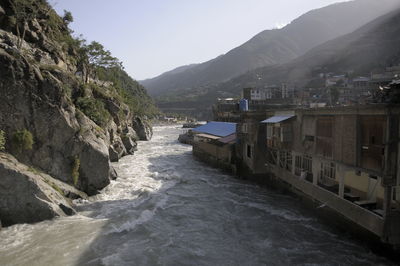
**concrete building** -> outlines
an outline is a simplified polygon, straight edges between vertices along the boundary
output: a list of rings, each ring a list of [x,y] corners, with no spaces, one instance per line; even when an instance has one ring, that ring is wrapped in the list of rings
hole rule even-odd
[[[231,98],[227,98],[225,99],[219,99],[218,98],[217,103],[212,106],[213,120],[215,121],[230,122],[234,122],[238,121],[240,117],[239,110],[239,100],[237,99]]]
[[[214,122],[210,122],[205,125],[193,129],[194,139],[192,144],[193,148],[193,155],[200,160],[216,167],[230,171],[234,171],[235,167],[234,162],[234,151],[236,140],[236,123]]]
[[[251,174],[264,178],[266,183],[272,180],[283,182],[295,192],[300,194],[344,217],[353,224],[365,230],[382,241],[396,247],[400,247],[400,200],[399,141],[399,124],[400,106],[379,104],[373,105],[290,110],[286,111],[266,111],[266,119],[261,120],[258,114],[247,114],[238,125],[236,150],[238,158]]]

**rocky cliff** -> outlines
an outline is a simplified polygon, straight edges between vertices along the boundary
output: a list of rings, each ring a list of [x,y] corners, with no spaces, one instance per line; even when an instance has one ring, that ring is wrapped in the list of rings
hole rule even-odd
[[[111,71],[128,76],[120,67],[91,64],[87,49],[80,41],[71,37],[67,21],[57,15],[46,1],[14,0],[0,0],[0,130],[5,133],[5,151],[13,155],[0,155],[0,195],[10,195],[5,202],[1,197],[0,212],[0,219],[8,223],[33,222],[65,212],[54,206],[66,206],[67,213],[70,206],[61,199],[65,196],[60,194],[58,204],[42,204],[53,200],[42,200],[49,186],[39,178],[34,178],[17,165],[22,163],[75,188],[92,195],[108,185],[111,179],[116,178],[116,173],[110,164],[110,160],[117,161],[122,156],[135,153],[137,140],[150,140],[152,132],[150,126],[146,119],[146,113],[140,110],[142,102],[152,105],[144,89],[138,85],[130,78],[122,83],[131,86],[121,86],[117,74],[112,79],[103,74]],[[13,216],[11,210],[16,208],[27,214]],[[45,214],[34,217],[38,209],[46,209]],[[11,168],[9,161],[14,156],[13,163]],[[19,198],[25,199],[18,203],[14,202]],[[58,193],[54,188],[50,194]]]

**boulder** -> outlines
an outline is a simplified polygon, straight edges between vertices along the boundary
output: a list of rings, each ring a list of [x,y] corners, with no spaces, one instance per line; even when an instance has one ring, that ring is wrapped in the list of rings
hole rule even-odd
[[[144,140],[147,141],[151,139],[153,134],[151,125],[145,120],[139,117],[135,117],[132,122],[133,129],[134,129],[138,136],[140,140]]]
[[[75,213],[70,201],[65,198],[65,194],[69,193],[85,197],[87,196],[83,193],[78,191],[74,188],[55,179],[50,176],[19,162],[11,155],[4,153],[0,153],[0,219],[5,226],[20,223],[33,223],[38,222],[58,216],[62,216],[71,215]]]
[[[118,175],[114,167],[110,167],[110,179],[114,180],[117,179]]]
[[[122,138],[121,136],[122,141],[127,153],[130,154],[134,154],[134,153],[137,149],[137,144],[136,139],[137,141],[138,137],[135,131],[131,127],[127,126],[123,131],[122,134]]]
[[[121,109],[117,102],[113,99],[110,98],[105,101],[105,106],[106,108],[113,117],[118,117],[119,114]]]
[[[127,154],[128,154],[126,149],[122,141],[119,136],[115,136],[117,137],[113,137],[112,145],[109,146],[109,157],[111,162],[116,162],[123,156]]]
[[[133,128],[128,126],[127,125],[123,131],[123,135],[128,137],[132,139],[132,140],[136,142],[139,138],[137,134]]]
[[[33,31],[29,30],[29,27],[26,31],[25,40],[29,41],[27,42],[35,43],[40,41],[40,39],[37,33]]]
[[[132,137],[125,135],[122,137],[122,141],[126,150],[128,154],[134,154],[134,153],[137,149],[137,144],[135,140]]]
[[[118,152],[116,150],[113,145],[110,145],[109,148],[109,158],[111,162],[118,162],[120,157]]]
[[[98,194],[98,191],[107,186],[110,182],[109,174],[110,172],[110,167],[108,150],[104,143],[101,143],[95,141],[87,142],[79,155],[80,162],[79,175],[79,187],[90,195]]]

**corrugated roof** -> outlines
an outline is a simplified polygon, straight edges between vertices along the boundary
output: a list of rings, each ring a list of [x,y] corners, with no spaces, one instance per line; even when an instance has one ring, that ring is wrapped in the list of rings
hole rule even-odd
[[[262,123],[279,123],[286,120],[291,118],[295,116],[293,115],[288,115],[286,116],[274,116],[267,119],[263,121],[260,122]]]
[[[236,133],[230,135],[219,139],[218,141],[226,144],[229,143],[234,143],[236,140]]]
[[[193,132],[210,134],[213,135],[221,137],[225,137],[230,135],[236,132],[236,123],[218,122],[209,122],[208,124],[193,129]]]

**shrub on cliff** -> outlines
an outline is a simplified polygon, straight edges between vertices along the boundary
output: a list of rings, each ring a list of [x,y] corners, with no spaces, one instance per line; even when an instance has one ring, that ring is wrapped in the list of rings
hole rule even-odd
[[[4,150],[5,146],[5,136],[4,131],[0,130],[0,151]]]
[[[26,129],[24,129],[15,132],[12,137],[12,145],[14,149],[18,152],[20,152],[24,150],[31,150],[34,143],[33,137],[30,131]]]
[[[104,104],[101,100],[87,97],[79,97],[76,102],[76,106],[88,117],[92,120],[98,125],[102,127],[106,125],[106,124],[110,119],[111,117],[108,111],[105,109]]]
[[[71,172],[73,183],[76,187],[77,186],[79,179],[79,172],[80,164],[80,160],[77,155],[74,159],[72,166],[72,174]]]

